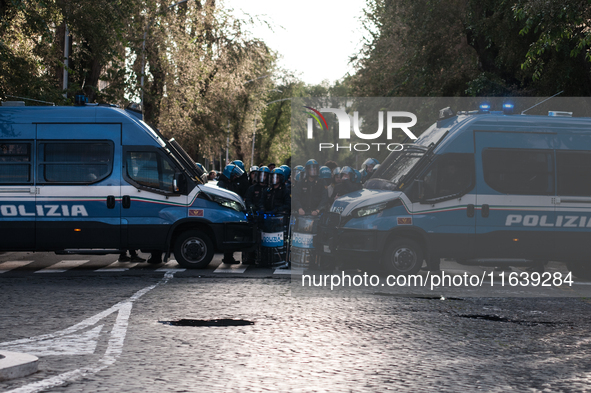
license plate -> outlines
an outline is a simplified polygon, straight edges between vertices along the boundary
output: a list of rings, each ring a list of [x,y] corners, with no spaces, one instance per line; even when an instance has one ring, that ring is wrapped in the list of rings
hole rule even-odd
[[[324,252],[327,253],[331,253],[330,248],[328,245],[324,245]]]

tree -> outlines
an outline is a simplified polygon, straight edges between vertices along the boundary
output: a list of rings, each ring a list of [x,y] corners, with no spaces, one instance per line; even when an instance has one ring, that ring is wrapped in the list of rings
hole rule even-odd
[[[568,95],[588,95],[590,88],[589,61],[585,61],[590,38],[585,26],[590,14],[588,2],[570,2],[566,3],[506,0],[423,0],[417,1],[369,0],[363,20],[368,34],[362,52],[351,59],[357,68],[353,83],[357,95],[372,96],[517,96],[550,95],[562,90]]]

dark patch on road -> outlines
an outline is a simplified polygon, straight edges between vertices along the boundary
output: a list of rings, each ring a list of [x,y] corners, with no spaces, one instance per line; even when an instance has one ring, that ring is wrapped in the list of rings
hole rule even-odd
[[[468,315],[456,315],[461,318],[483,320],[488,321],[509,323],[513,323],[521,325],[531,326],[542,325],[556,325],[556,322],[536,321],[528,321],[506,318],[495,315],[466,314]]]
[[[453,297],[437,296],[416,295],[408,294],[389,293],[385,292],[375,292],[372,294],[379,296],[386,296],[404,298],[420,299],[427,300],[447,300],[462,301],[465,299]]]
[[[159,321],[159,322],[167,325],[178,326],[206,327],[209,326],[220,327],[239,326],[243,326],[252,325],[255,323],[247,320],[237,319],[219,319],[207,320],[185,319],[174,321]]]

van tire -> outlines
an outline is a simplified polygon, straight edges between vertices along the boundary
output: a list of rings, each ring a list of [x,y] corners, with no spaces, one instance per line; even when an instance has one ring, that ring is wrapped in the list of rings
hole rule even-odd
[[[400,238],[393,242],[385,248],[382,260],[382,264],[384,268],[389,274],[398,275],[409,275],[418,273],[422,266],[424,258],[422,249],[416,241],[406,238]]]
[[[569,271],[573,272],[573,275],[580,279],[587,280],[591,280],[591,264],[588,262],[567,262],[566,264]]]
[[[190,231],[182,232],[175,241],[174,250],[175,259],[180,266],[190,269],[198,269],[207,267],[213,258],[214,252],[214,248],[213,243],[207,234],[197,230],[192,230]]]

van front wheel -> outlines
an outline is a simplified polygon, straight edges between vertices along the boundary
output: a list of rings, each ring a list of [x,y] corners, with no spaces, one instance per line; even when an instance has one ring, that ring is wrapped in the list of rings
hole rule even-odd
[[[421,248],[418,243],[410,239],[402,238],[393,242],[385,248],[385,251],[382,258],[383,265],[389,274],[398,275],[408,275],[418,273],[422,266],[423,262],[423,253]]]
[[[214,254],[214,249],[213,244],[209,236],[202,232],[197,230],[193,230],[191,231],[183,232],[177,239],[174,246],[174,252],[175,258],[178,264],[185,268],[193,269],[204,268],[208,266],[212,259]]]

